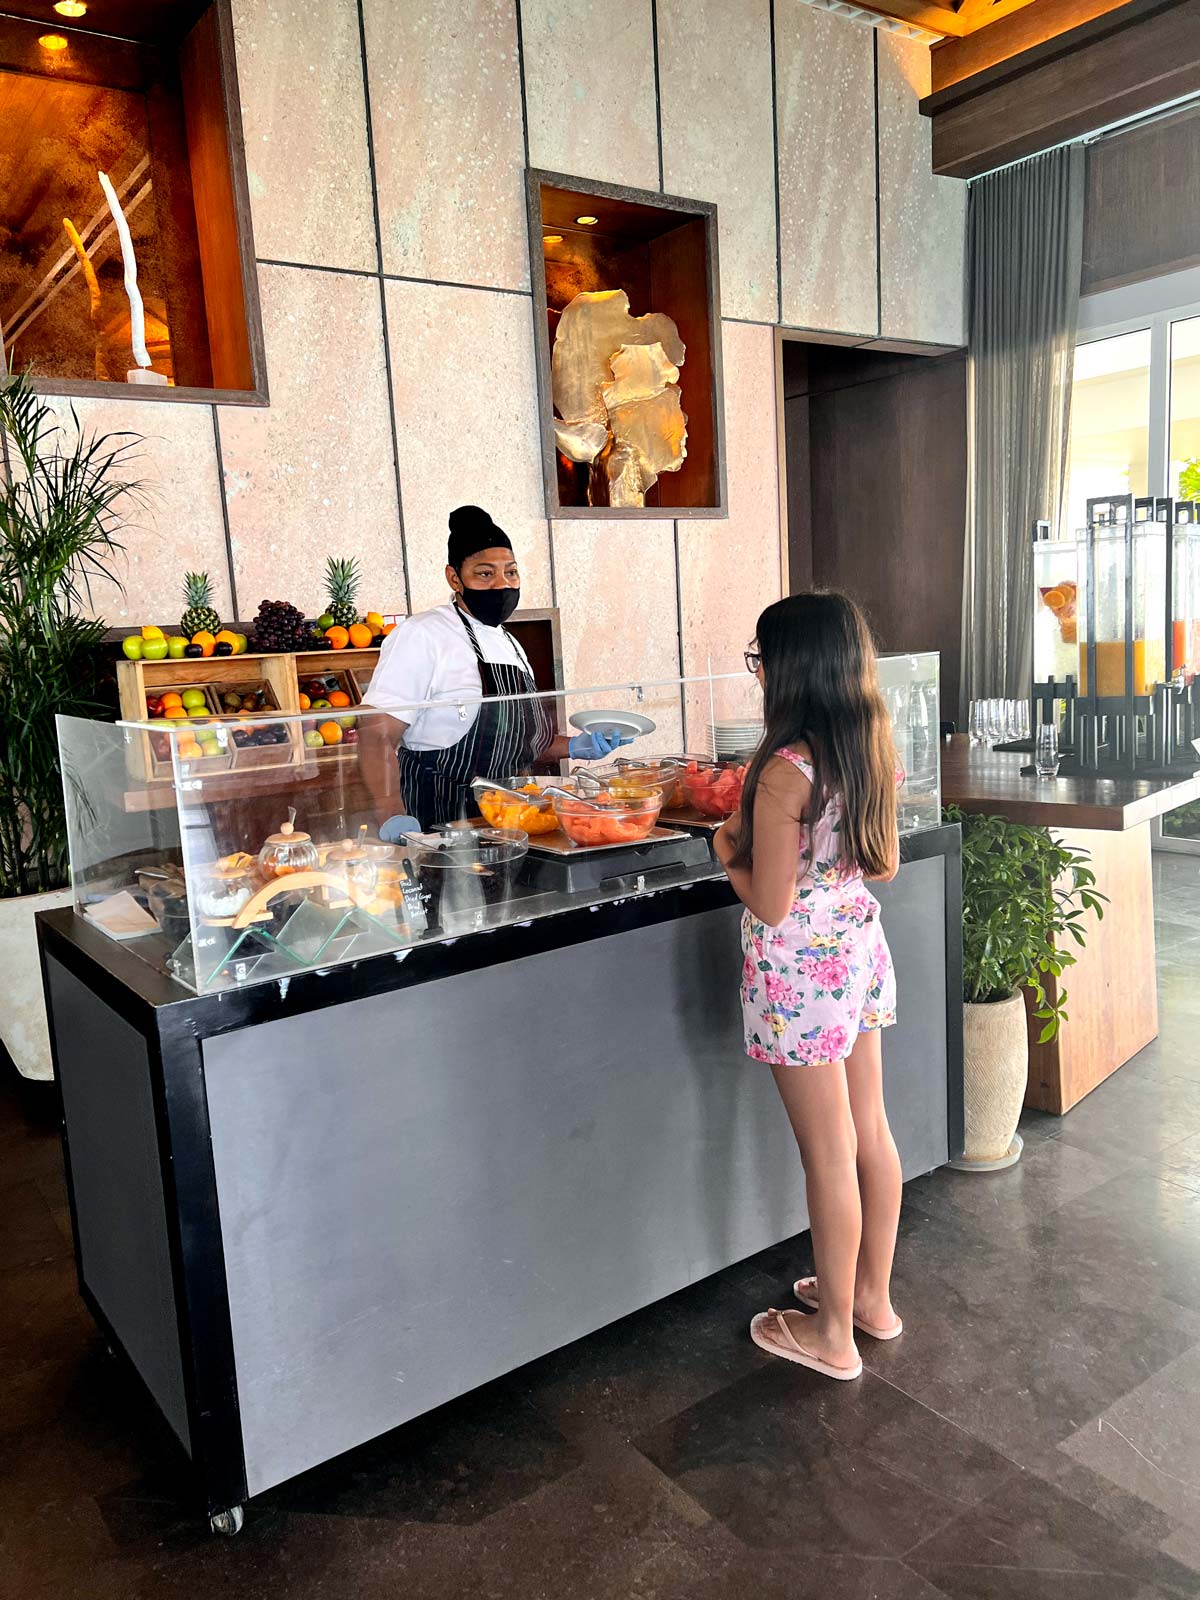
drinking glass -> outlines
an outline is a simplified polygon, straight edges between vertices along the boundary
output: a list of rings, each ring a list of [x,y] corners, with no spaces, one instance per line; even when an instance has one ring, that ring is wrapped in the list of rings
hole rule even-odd
[[[1004,703],[1002,699],[992,698],[987,701],[987,721],[986,726],[988,743],[994,744],[1001,741],[1005,736]]]
[[[970,701],[969,716],[969,730],[970,742],[974,745],[980,745],[986,743],[986,716],[985,703],[981,698]]]
[[[1058,731],[1056,723],[1042,723],[1037,729],[1035,743],[1035,769],[1039,777],[1056,777],[1059,769]]]

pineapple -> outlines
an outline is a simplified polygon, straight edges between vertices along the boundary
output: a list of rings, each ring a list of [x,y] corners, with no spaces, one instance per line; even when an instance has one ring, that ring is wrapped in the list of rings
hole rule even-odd
[[[184,591],[186,608],[180,622],[180,633],[190,640],[199,632],[206,631],[215,636],[222,629],[222,622],[218,612],[211,604],[211,583],[208,573],[189,573],[185,575]]]
[[[335,625],[348,629],[359,620],[359,613],[355,598],[360,579],[358,564],[355,559],[336,559],[331,557],[327,559],[326,578],[328,597],[327,611],[334,619]]]

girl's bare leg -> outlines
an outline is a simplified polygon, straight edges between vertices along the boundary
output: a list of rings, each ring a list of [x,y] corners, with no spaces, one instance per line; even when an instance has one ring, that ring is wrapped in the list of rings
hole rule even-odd
[[[820,1283],[820,1310],[811,1318],[797,1312],[784,1312],[791,1333],[806,1350],[833,1365],[852,1366],[858,1359],[853,1333],[855,1282],[862,1235],[862,1219],[856,1163],[857,1143],[845,1064],[840,1062],[773,1068],[773,1074],[796,1138],[804,1168],[815,1261]]]
[[[890,1299],[890,1283],[900,1210],[902,1181],[901,1164],[884,1107],[880,1032],[860,1033],[845,1065],[850,1107],[857,1139],[857,1170],[861,1201],[862,1227],[855,1286],[855,1310],[861,1319],[874,1327],[889,1328],[897,1321]],[[824,1299],[824,1279],[820,1283],[820,1300]]]

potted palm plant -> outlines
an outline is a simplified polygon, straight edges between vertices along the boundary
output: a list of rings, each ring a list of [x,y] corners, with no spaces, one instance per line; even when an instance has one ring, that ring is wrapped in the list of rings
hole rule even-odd
[[[1102,918],[1104,896],[1097,891],[1087,852],[1071,849],[1045,829],[1017,824],[1001,817],[968,814],[949,806],[943,816],[962,828],[965,1148],[957,1167],[973,1171],[996,1170],[1018,1161],[1022,1146],[1017,1131],[1028,1075],[1028,1038],[1024,989],[1032,993],[1034,1015],[1042,1021],[1039,1042],[1050,1041],[1067,1018],[1067,990],[1056,981],[1075,960],[1074,949],[1085,946],[1084,918],[1089,911]]]
[[[123,475],[140,438],[132,434],[86,435],[72,410],[73,433],[61,427],[51,407],[35,393],[28,374],[4,374],[0,368],[0,790],[0,957],[5,975],[5,1004],[0,1010],[0,1038],[23,1077],[47,1078],[51,1071],[33,919],[37,911],[66,903],[70,899],[65,809],[55,724],[57,713],[93,718],[111,715],[102,688],[104,666],[100,645],[107,624],[93,615],[93,583],[102,578],[121,586],[113,568],[122,547],[117,539],[117,507],[142,499],[140,486]]]

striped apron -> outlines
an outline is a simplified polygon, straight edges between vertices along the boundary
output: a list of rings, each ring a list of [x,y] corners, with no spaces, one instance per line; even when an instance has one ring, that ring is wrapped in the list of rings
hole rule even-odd
[[[477,812],[470,786],[476,776],[507,783],[513,775],[527,769],[547,750],[554,736],[553,724],[543,701],[496,698],[534,693],[537,687],[533,675],[520,665],[485,662],[473,626],[462,608],[456,607],[477,659],[484,701],[479,705],[473,726],[459,742],[440,750],[412,751],[402,747],[398,753],[401,787],[406,809],[426,830]]]

